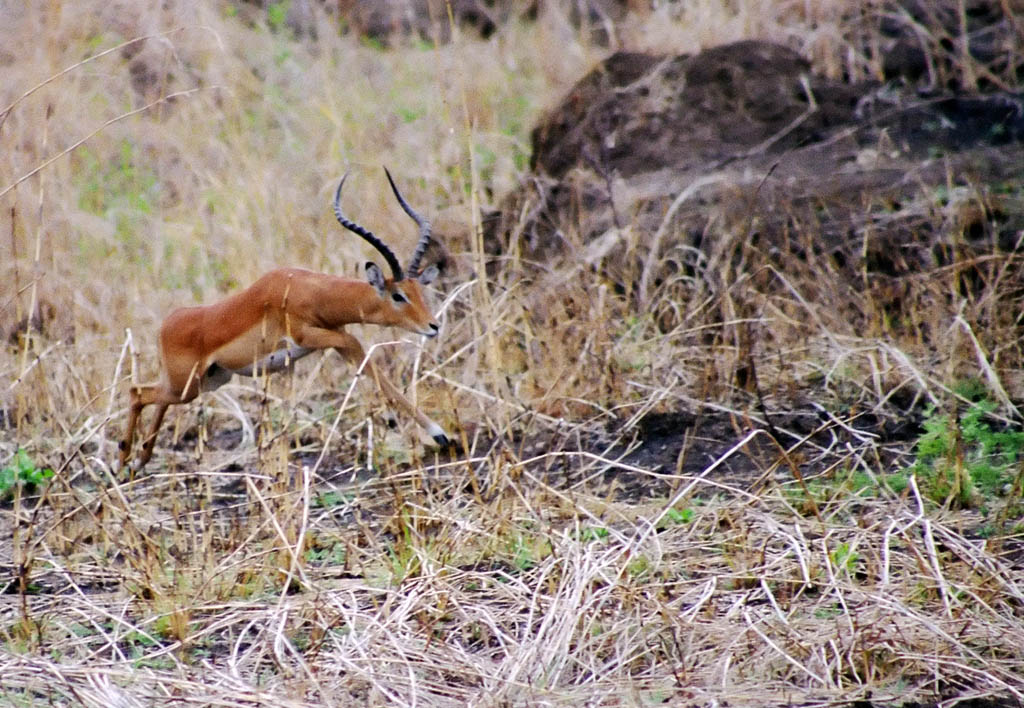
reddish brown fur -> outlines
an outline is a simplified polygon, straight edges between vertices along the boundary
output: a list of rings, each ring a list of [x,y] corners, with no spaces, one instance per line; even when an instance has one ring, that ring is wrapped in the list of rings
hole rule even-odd
[[[361,365],[366,354],[358,341],[343,328],[354,323],[394,326],[431,337],[439,330],[424,299],[421,282],[428,283],[437,270],[430,269],[418,279],[384,280],[370,263],[370,283],[291,267],[269,271],[250,287],[214,304],[182,308],[172,312],[160,327],[159,346],[163,369],[161,383],[132,388],[128,426],[120,448],[121,468],[127,464],[141,411],[150,404],[157,404],[156,415],[143,442],[142,452],[132,469],[141,469],[150,459],[157,434],[168,406],[193,400],[203,390],[211,390],[228,381],[232,372],[249,374],[272,355],[287,362],[316,350],[333,348],[355,366]],[[442,445],[449,441],[438,425],[414,408],[410,402],[367,360],[366,369],[387,399],[407,411]],[[404,302],[395,302],[395,293],[404,296]]]

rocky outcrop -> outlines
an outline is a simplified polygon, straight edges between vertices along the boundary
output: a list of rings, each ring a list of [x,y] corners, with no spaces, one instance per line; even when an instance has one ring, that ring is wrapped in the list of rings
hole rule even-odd
[[[709,255],[718,235],[748,232],[744,238],[780,255],[781,265],[806,255],[807,244],[793,246],[792,234],[815,232],[814,248],[860,279],[866,272],[894,276],[934,264],[944,250],[965,242],[1015,250],[1024,219],[1017,189],[1000,195],[1007,183],[1020,185],[1024,160],[1024,96],[1002,91],[922,93],[906,83],[846,82],[824,78],[794,51],[773,43],[746,41],[710,49],[696,55],[660,56],[622,52],[613,54],[579,81],[533,131],[532,171],[487,219],[487,245],[492,254],[520,253],[529,261],[545,261],[558,252],[590,260],[623,286],[637,271],[628,254],[666,256],[663,266],[673,272],[696,254]]]

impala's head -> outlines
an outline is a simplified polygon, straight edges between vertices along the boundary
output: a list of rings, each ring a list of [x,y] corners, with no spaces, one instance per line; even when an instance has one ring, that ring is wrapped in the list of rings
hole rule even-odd
[[[438,268],[432,265],[416,276],[398,280],[386,278],[380,268],[374,262],[366,262],[367,279],[382,300],[382,323],[403,328],[432,338],[438,334],[439,328],[425,299],[422,287],[432,282],[438,274]]]
[[[340,208],[340,196],[347,174],[342,178],[336,191],[333,205],[336,217],[341,225],[359,235],[381,253],[392,271],[392,278],[386,278],[378,265],[372,262],[366,262],[367,279],[382,300],[379,323],[399,327],[431,338],[438,334],[439,328],[426,302],[422,287],[432,282],[438,274],[437,266],[433,265],[421,270],[420,262],[431,240],[431,224],[410,207],[402,196],[390,174],[385,167],[388,180],[396,197],[403,210],[419,225],[419,241],[405,272],[391,249],[370,231],[345,217]]]

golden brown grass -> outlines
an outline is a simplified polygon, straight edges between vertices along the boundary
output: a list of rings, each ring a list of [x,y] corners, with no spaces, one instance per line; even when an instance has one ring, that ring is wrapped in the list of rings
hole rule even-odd
[[[825,261],[782,272],[742,246],[751,215],[710,215],[708,227],[721,230],[720,257],[661,283],[644,277],[645,234],[633,234],[636,291],[622,294],[595,269],[556,259],[527,281],[515,256],[487,269],[476,214],[514,186],[524,170],[532,122],[603,54],[552,9],[531,24],[513,22],[486,43],[465,34],[438,48],[411,41],[383,50],[345,33],[321,13],[316,37],[294,37],[260,6],[196,0],[89,3],[0,4],[0,147],[0,464],[20,450],[57,474],[41,496],[17,485],[0,508],[0,698],[13,705],[635,705],[934,700],[939,696],[1024,698],[1024,580],[1013,516],[1021,490],[990,502],[1004,523],[984,539],[979,511],[954,511],[927,499],[913,479],[900,495],[879,482],[869,495],[851,481],[857,475],[880,479],[911,464],[906,445],[879,443],[858,415],[890,416],[894,397],[951,406],[957,380],[982,378],[1009,420],[1021,361],[1012,315],[1015,256],[993,265],[983,294],[964,299],[950,270],[920,277],[909,321],[889,322],[870,292],[848,292]],[[423,346],[395,332],[361,331],[423,407],[460,432],[467,452],[455,460],[435,456],[408,421],[389,432],[336,356],[310,357],[290,376],[239,382],[172,413],[147,473],[129,481],[112,469],[130,380],[149,380],[156,372],[154,337],[161,317],[177,305],[214,300],[280,264],[356,275],[368,251],[334,224],[328,201],[339,174],[352,167],[346,210],[408,255],[415,235],[386,192],[380,164],[389,165],[411,203],[437,218],[454,266],[436,299],[445,336]],[[856,51],[843,3],[692,2],[630,19],[620,30],[626,46],[677,51],[753,36],[789,42],[833,74],[869,75],[878,68]],[[697,410],[718,426],[695,429],[675,464],[656,468],[626,454],[645,413]],[[775,419],[781,445],[770,440],[749,376],[752,361],[766,405],[821,411],[817,436]],[[905,205],[954,224],[956,202]],[[812,239],[813,223],[793,238]]]

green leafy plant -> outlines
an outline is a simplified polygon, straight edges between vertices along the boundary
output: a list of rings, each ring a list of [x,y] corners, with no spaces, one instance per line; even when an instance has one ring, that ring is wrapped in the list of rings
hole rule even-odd
[[[5,498],[13,494],[14,489],[19,486],[29,493],[33,493],[36,489],[53,477],[54,473],[51,468],[39,468],[24,449],[20,448],[9,463],[0,472],[0,496]]]
[[[319,508],[328,509],[343,505],[353,499],[354,495],[350,493],[344,493],[334,490],[330,490],[316,495],[311,502],[313,506]]]
[[[395,111],[403,123],[409,124],[414,122],[426,114],[426,110],[422,107],[414,108],[410,108],[402,106],[397,106]]]
[[[284,27],[287,17],[288,7],[289,3],[281,2],[275,2],[267,5],[267,22],[272,31],[278,32]]]
[[[507,542],[507,550],[512,559],[512,563],[519,571],[527,571],[534,567],[542,558],[550,553],[550,547],[537,537],[520,533],[516,533],[514,537]]]
[[[525,523],[521,528],[527,531],[517,530],[504,541],[506,557],[511,566],[522,572],[528,571],[533,568],[552,553],[551,543],[541,535],[536,534],[531,531],[531,524]]]
[[[639,556],[628,562],[626,569],[630,576],[636,578],[640,578],[650,575],[652,568],[652,564],[650,560],[644,556]]]
[[[694,511],[690,508],[679,509],[672,507],[666,512],[666,519],[675,524],[688,524],[692,522],[694,518]]]
[[[1017,429],[999,429],[993,427],[990,415],[998,405],[988,398],[972,403],[962,415],[940,414],[933,408],[929,410],[923,423],[925,431],[918,441],[916,448],[916,460],[910,471],[918,475],[924,493],[935,502],[960,507],[979,506],[999,493],[1014,481],[1024,449],[1024,431]]]
[[[305,558],[308,563],[318,566],[337,566],[344,565],[346,556],[345,546],[341,543],[335,543],[328,547],[314,548],[308,549],[305,553]]]
[[[859,560],[859,554],[853,551],[849,543],[841,542],[838,547],[831,551],[829,555],[832,563],[836,568],[847,573],[853,572]]]
[[[609,529],[602,527],[592,527],[588,526],[581,529],[578,535],[578,539],[583,542],[589,542],[606,539],[610,534]]]

